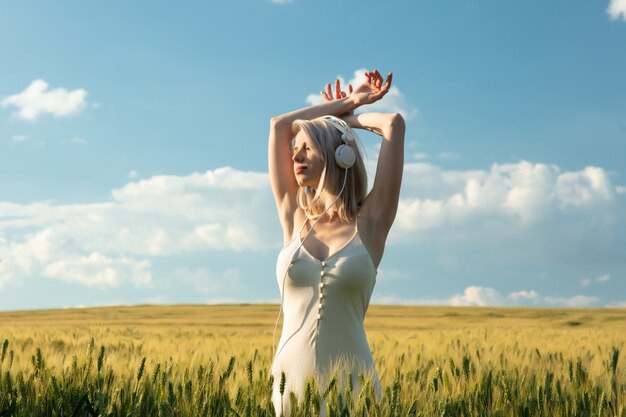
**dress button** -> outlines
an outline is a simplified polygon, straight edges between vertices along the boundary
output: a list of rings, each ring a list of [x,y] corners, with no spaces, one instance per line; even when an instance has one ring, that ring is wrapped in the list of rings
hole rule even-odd
[[[322,283],[320,283],[320,289],[322,289],[326,286],[325,285],[322,281]]]
[[[322,318],[322,314],[320,313],[318,313],[317,319],[320,320]]]
[[[323,266],[321,267],[325,267],[326,264],[325,261],[322,261],[321,265]]]
[[[322,310],[323,306],[322,302],[320,300],[319,306],[319,310]]]
[[[322,293],[320,293],[320,299],[323,299],[324,298],[324,294]]]
[[[321,277],[325,276],[325,272],[323,271],[321,271],[320,275]]]

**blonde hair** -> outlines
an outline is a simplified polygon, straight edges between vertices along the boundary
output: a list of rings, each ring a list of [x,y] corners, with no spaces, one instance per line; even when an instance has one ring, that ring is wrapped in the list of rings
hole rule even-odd
[[[345,173],[344,169],[340,168],[335,161],[335,150],[341,145],[345,143],[341,138],[341,132],[329,122],[321,118],[309,120],[294,120],[294,125],[312,139],[312,147],[320,152],[325,163],[317,189],[305,186],[299,188],[297,194],[297,202],[299,207],[303,209],[308,218],[317,217],[325,211],[325,201],[334,200],[341,190]],[[367,174],[361,149],[355,133],[355,140],[350,145],[354,149],[356,156],[355,164],[348,169],[345,188],[342,195],[332,207],[328,209],[327,214],[331,218],[336,214],[342,221],[349,221],[355,217],[361,204],[366,197],[367,191]]]

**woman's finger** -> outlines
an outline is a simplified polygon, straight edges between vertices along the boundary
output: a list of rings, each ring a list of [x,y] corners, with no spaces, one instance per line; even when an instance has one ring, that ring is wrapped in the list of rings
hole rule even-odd
[[[389,91],[391,86],[391,82],[389,78],[388,78],[386,82],[382,85],[381,90],[385,92],[385,94]]]
[[[331,87],[331,84],[329,83],[327,83],[325,93],[326,91],[326,94],[329,98],[329,100],[332,100],[333,98]]]
[[[392,81],[392,76],[393,76],[392,72],[389,72],[385,85],[388,85],[388,89],[391,85]]]
[[[349,94],[352,94],[353,90],[351,83],[350,85],[349,83],[348,88]]]
[[[341,97],[340,80],[337,78],[335,82],[335,85],[336,97],[339,98]]]

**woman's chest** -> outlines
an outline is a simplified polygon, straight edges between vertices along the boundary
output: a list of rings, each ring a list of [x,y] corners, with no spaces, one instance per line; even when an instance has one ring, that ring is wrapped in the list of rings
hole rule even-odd
[[[294,287],[310,287],[317,288],[321,291],[343,291],[358,292],[362,291],[369,292],[374,286],[376,279],[376,271],[368,254],[362,246],[355,244],[348,244],[325,261],[320,261],[310,254],[306,248],[302,247],[296,250],[287,272],[288,280],[287,285]]]

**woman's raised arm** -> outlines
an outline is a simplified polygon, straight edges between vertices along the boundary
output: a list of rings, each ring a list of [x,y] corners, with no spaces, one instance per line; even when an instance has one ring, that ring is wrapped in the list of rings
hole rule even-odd
[[[364,209],[368,212],[370,219],[376,219],[376,228],[378,232],[386,236],[392,225],[397,212],[404,162],[404,147],[405,125],[404,120],[399,113],[364,113],[362,114],[345,116],[344,119],[351,127],[369,130],[381,136],[383,140],[381,145],[373,187],[364,203]]]

